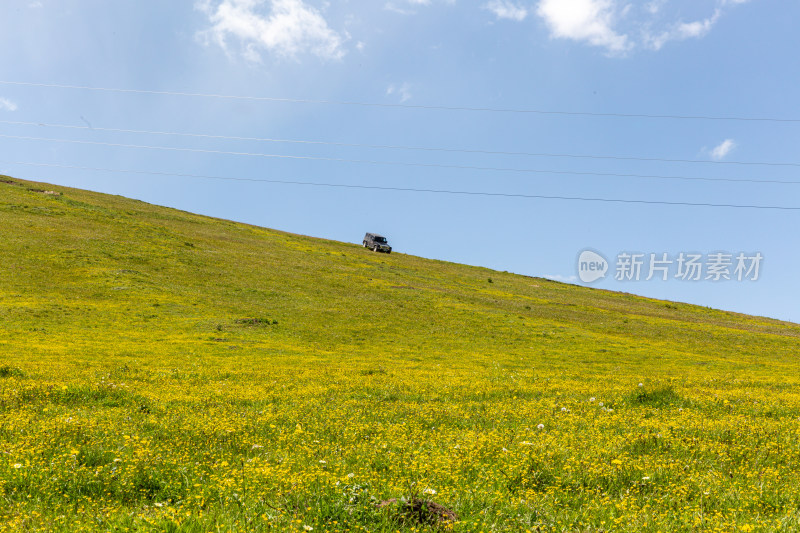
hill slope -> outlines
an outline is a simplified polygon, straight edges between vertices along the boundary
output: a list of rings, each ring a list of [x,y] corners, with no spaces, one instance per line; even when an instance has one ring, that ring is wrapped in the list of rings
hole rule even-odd
[[[434,500],[459,514],[454,530],[653,530],[698,528],[793,529],[800,525],[792,503],[798,499],[799,325],[597,290],[399,254],[376,254],[360,247],[208,218],[118,197],[0,177],[0,320],[0,492],[8,503],[0,512],[8,528],[85,529],[141,528],[194,530],[329,529],[440,527],[396,503],[382,507],[375,502],[401,497]]]

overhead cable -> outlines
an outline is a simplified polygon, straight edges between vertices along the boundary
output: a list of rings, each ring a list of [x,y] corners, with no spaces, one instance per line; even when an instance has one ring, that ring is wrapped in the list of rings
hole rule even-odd
[[[800,182],[788,180],[767,180],[743,178],[726,178],[660,175],[592,172],[586,171],[571,171],[506,167],[493,167],[431,163],[374,160],[313,156],[266,153],[230,151],[193,148],[116,143],[97,141],[19,136],[0,134],[0,138],[5,138],[32,141],[51,142],[152,150],[185,152],[218,155],[227,155],[292,160],[315,161],[392,166],[399,166],[461,170],[562,175],[577,175],[607,177],[640,178],[667,180],[708,181],[775,184],[785,184],[794,185]]]
[[[359,148],[461,153],[488,155],[543,157],[632,161],[727,165],[772,166],[782,167],[800,167],[800,163],[790,162],[758,162],[680,159],[602,155],[592,155],[538,152],[498,151],[479,149],[474,149],[371,144],[353,143],[330,141],[287,139],[263,137],[231,136],[200,133],[158,131],[59,124],[36,122],[10,121],[0,120],[0,124],[32,126],[117,133],[154,135],[241,141],[332,146]]]
[[[800,207],[765,205],[692,202],[648,200],[550,195],[541,195],[479,191],[466,191],[442,189],[434,189],[336,183],[254,178],[228,177],[220,176],[146,171],[123,169],[115,169],[88,167],[69,165],[25,162],[1,161],[0,163],[7,164],[37,166],[121,173],[182,177],[194,179],[204,179],[294,185],[335,188],[389,191],[471,196],[534,199],[574,201],[651,205],[699,207],[791,211],[800,211]]]
[[[622,118],[723,121],[790,123],[800,123],[800,119],[795,118],[726,116],[677,114],[616,113],[612,112],[591,112],[535,109],[455,106],[350,101],[262,96],[232,95],[158,90],[116,88],[46,83],[40,83],[6,80],[0,80],[0,84],[33,87],[66,89],[123,93],[226,99],[291,103],[371,107],[430,110],[505,113]]]

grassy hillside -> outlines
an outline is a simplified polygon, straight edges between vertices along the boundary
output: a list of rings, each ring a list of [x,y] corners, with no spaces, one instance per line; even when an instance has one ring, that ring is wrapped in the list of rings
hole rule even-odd
[[[50,530],[179,531],[343,530],[564,531],[795,531],[800,529],[800,325],[591,289],[400,254],[376,254],[355,245],[305,237],[181,212],[119,197],[0,177],[0,531]]]

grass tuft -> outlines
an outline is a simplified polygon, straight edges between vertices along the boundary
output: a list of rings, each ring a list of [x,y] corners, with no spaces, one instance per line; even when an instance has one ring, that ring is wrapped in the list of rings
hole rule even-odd
[[[13,377],[20,378],[24,377],[24,373],[19,369],[15,367],[12,367],[8,365],[3,365],[5,366],[0,366],[0,378],[9,378]]]
[[[683,405],[685,401],[682,397],[677,394],[672,386],[667,386],[649,390],[645,388],[639,388],[628,395],[626,399],[630,405],[637,406],[641,406],[657,408],[661,408],[669,406]]]

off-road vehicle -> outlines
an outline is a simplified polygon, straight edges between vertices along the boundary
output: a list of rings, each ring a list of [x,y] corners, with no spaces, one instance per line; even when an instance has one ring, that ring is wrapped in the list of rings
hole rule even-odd
[[[363,246],[371,249],[376,252],[380,252],[391,253],[392,247],[388,243],[386,238],[378,234],[370,233],[366,233],[363,242]]]

